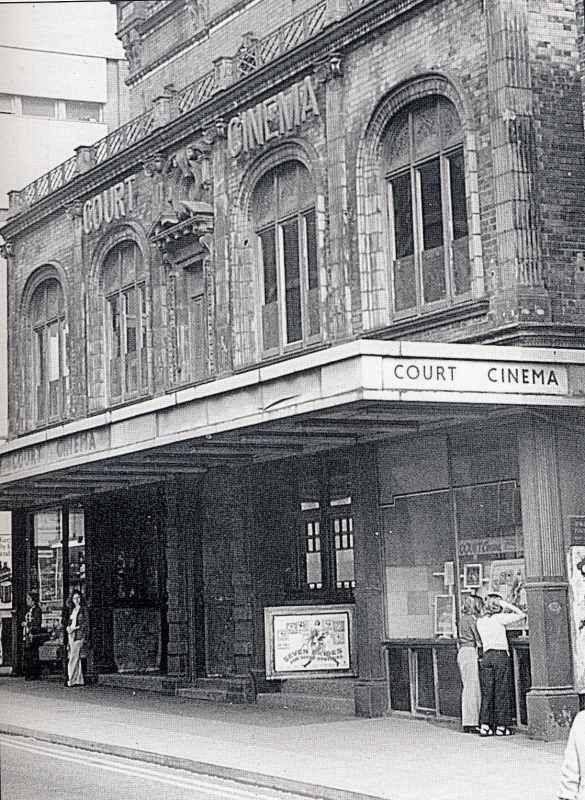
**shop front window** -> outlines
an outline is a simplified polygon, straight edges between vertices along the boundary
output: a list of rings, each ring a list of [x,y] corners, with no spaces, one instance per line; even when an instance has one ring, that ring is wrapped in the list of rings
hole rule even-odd
[[[302,481],[300,510],[302,521],[301,571],[301,585],[310,592],[348,593],[355,587],[354,544],[350,470],[350,462],[340,458],[339,462],[306,470]]]
[[[59,509],[35,512],[33,519],[33,548],[29,589],[37,589],[43,614],[43,626],[52,639],[60,639],[62,634],[62,617],[63,607],[68,598],[64,597],[62,513]],[[82,509],[70,509],[69,514],[69,527],[68,560],[69,568],[67,584],[70,592],[76,589],[85,594],[86,579],[85,572],[85,542],[84,515]]]

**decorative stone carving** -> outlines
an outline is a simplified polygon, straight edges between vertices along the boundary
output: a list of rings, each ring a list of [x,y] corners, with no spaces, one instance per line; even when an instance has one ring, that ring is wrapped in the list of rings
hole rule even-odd
[[[165,164],[165,160],[163,155],[159,153],[154,153],[147,156],[142,163],[144,174],[148,177],[152,177],[156,174],[161,174]]]
[[[333,79],[339,78],[343,76],[343,62],[341,53],[337,52],[332,52],[324,59],[316,64],[314,70],[315,79],[318,84],[323,84]]]
[[[83,213],[83,201],[77,200],[72,202],[65,205],[66,214],[68,218],[74,221],[81,218]]]
[[[209,19],[209,0],[186,0],[186,6],[192,20],[193,26],[196,30],[207,26]]]
[[[7,259],[10,257],[14,256],[14,248],[11,242],[8,241],[0,245],[0,255],[3,259]]]
[[[142,65],[142,42],[138,32],[134,29],[129,29],[121,38],[122,45],[129,65],[129,71],[134,72],[140,69]]]

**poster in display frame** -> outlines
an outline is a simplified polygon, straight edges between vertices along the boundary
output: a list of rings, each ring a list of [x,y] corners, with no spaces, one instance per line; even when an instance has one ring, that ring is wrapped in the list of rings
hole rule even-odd
[[[455,597],[452,593],[447,595],[436,595],[434,606],[434,631],[436,636],[447,638],[455,637]]]
[[[265,634],[265,659],[267,679],[296,678],[306,676],[313,678],[357,675],[356,668],[354,632],[354,607],[350,605],[316,606],[284,606],[264,608]]]
[[[482,588],[483,578],[483,567],[481,563],[471,563],[469,564],[464,564],[464,574],[463,578],[464,588],[470,590],[476,590]]]

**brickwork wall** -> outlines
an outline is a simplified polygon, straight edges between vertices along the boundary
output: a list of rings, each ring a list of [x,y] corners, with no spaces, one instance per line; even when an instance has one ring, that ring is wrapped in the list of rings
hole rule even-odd
[[[243,35],[249,33],[261,38],[316,4],[317,0],[260,0],[260,2],[243,4],[232,0],[213,3],[210,31],[196,43],[154,69],[130,85],[130,104],[132,116],[137,116],[150,107],[152,100],[163,93],[165,85],[173,84],[176,90],[182,88],[213,69],[213,61],[220,56],[234,56],[242,44]],[[193,35],[195,30],[188,12],[181,11],[145,38],[142,48],[143,54],[143,63],[147,64],[162,56],[180,41]],[[215,26],[213,21],[223,17],[225,12],[231,5],[236,9],[235,13],[219,25]]]
[[[211,143],[210,163],[214,188],[207,196],[215,212],[211,348],[218,376],[261,360],[261,311],[256,241],[248,213],[248,200],[261,173],[285,159],[299,159],[313,174],[317,215],[323,342],[333,342],[373,332],[380,335],[446,341],[479,341],[499,326],[526,321],[532,324],[585,323],[585,228],[581,225],[585,203],[582,108],[578,64],[578,30],[574,10],[555,0],[498,0],[496,17],[488,19],[479,0],[443,0],[387,23],[377,34],[342,53],[340,75],[331,65],[317,66],[324,53],[316,54],[313,80],[319,109],[290,134],[232,158],[220,134]],[[433,321],[433,325],[392,329],[388,288],[388,240],[384,186],[376,148],[401,98],[422,88],[445,93],[456,104],[463,126],[473,271],[472,297],[490,300],[490,314]],[[66,290],[71,374],[71,417],[75,419],[107,407],[104,313],[99,268],[109,248],[123,237],[132,236],[142,249],[147,270],[150,394],[161,394],[170,388],[168,316],[168,274],[157,248],[148,242],[148,232],[167,204],[164,193],[171,184],[170,173],[149,178],[136,165],[133,212],[82,236],[80,216],[72,220],[63,209],[16,238],[9,272],[10,398],[11,436],[34,428],[30,374],[30,338],[20,304],[29,276],[45,265],[53,265]],[[530,271],[518,268],[520,254],[530,240],[537,279],[525,280]],[[262,22],[262,2],[244,11],[239,19]],[[512,39],[513,21],[522,20],[522,38]],[[195,129],[183,141],[187,145],[202,135]],[[163,153],[167,168],[176,147]],[[294,13],[305,9],[297,0]],[[194,75],[183,66],[183,75]]]

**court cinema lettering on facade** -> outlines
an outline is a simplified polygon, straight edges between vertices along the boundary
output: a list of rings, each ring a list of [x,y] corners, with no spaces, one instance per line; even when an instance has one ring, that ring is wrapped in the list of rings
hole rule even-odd
[[[135,177],[131,176],[85,201],[83,205],[83,232],[88,235],[99,230],[104,223],[108,224],[115,220],[120,220],[134,211],[134,185]]]
[[[566,366],[507,362],[489,362],[406,358],[404,359],[385,359],[384,364],[384,386],[391,389],[406,390],[458,391],[490,393],[504,393],[564,395],[568,393],[568,375]]]
[[[227,131],[229,153],[234,159],[243,152],[248,153],[274,140],[289,134],[302,125],[310,117],[321,117],[311,77],[307,76],[304,80],[295,84],[287,91],[279,93],[267,99],[231,118]]]

